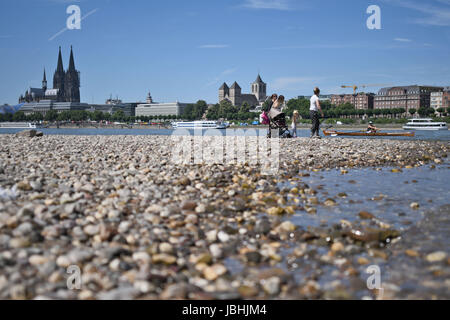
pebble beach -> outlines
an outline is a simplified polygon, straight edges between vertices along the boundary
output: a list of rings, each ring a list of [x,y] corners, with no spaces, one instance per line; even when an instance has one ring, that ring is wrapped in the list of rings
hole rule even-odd
[[[172,161],[172,153],[177,146],[170,136],[68,136],[56,135],[30,138],[13,135],[0,135],[0,299],[367,299],[450,299],[450,258],[446,241],[435,243],[432,232],[439,227],[442,233],[450,232],[449,219],[439,220],[450,213],[450,202],[444,203],[440,208],[404,228],[366,209],[359,199],[353,199],[354,217],[320,221],[319,225],[301,224],[294,222],[314,215],[325,208],[337,208],[350,197],[339,186],[333,191],[308,183],[308,176],[334,170],[344,178],[354,169],[387,170],[391,174],[424,167],[438,168],[448,177],[449,141],[362,140],[352,139],[300,139],[280,140],[279,169],[275,175],[263,175],[258,168],[247,163],[219,164],[177,164]],[[385,266],[391,276],[383,285],[383,291],[367,289],[365,269],[372,264]],[[69,289],[67,268],[77,266],[81,272],[81,288]],[[410,216],[420,211],[422,204],[418,201],[409,203],[405,209]],[[419,281],[424,290],[408,290],[408,282]],[[420,232],[420,246],[414,241]]]

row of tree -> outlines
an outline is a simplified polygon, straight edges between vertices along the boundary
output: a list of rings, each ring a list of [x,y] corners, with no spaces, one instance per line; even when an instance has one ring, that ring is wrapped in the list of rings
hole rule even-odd
[[[38,112],[28,115],[26,115],[21,111],[14,113],[0,114],[0,122],[38,122],[42,121],[53,122],[72,122],[97,121],[95,122],[108,121],[132,123],[138,121],[149,122],[153,120],[161,121],[174,120],[178,118],[177,116],[139,116],[141,117],[128,116],[122,111],[118,111],[112,114],[99,111],[90,112],[81,110],[73,111],[66,111],[59,113],[53,110],[50,110],[44,115]]]
[[[220,119],[245,121],[254,119],[260,115],[250,111],[251,107],[246,101],[240,106],[233,106],[232,103],[226,100],[209,108],[205,101],[199,100],[197,103],[188,105],[184,110],[180,118],[174,115],[168,116],[138,116],[140,117],[127,116],[124,112],[119,110],[112,114],[99,111],[90,112],[82,110],[58,112],[54,110],[50,110],[44,115],[40,113],[34,113],[26,116],[21,110],[15,113],[0,114],[0,122],[19,122],[26,121],[31,122],[46,121],[50,122],[61,121],[59,122],[72,121],[78,122],[87,121],[111,121],[132,123],[138,121],[146,122],[175,120],[179,118],[185,120],[199,120],[201,119],[216,120]],[[409,108],[408,113],[404,108],[386,109],[374,109],[360,110],[356,109],[354,105],[348,103],[335,107],[329,101],[324,101],[320,103],[324,112],[325,118],[335,118],[352,119],[365,117],[386,118],[397,118],[401,117],[419,115],[425,117],[434,115],[436,111],[442,116],[447,116],[449,111],[445,108],[436,109],[423,107],[418,109]],[[310,101],[303,98],[288,100],[285,112],[290,118],[296,109],[303,119],[309,119],[310,115]],[[267,102],[263,106],[264,110],[267,106]]]
[[[233,106],[231,102],[227,100],[225,100],[220,103],[213,106],[207,110],[206,118],[209,120],[227,119],[228,120],[242,120],[240,121],[252,120],[257,117],[259,117],[259,114],[250,111],[251,107],[247,102],[243,102],[242,106]]]

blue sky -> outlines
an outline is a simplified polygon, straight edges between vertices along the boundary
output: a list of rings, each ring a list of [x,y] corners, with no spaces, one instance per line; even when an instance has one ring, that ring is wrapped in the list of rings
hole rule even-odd
[[[308,1],[302,0],[128,0],[1,0],[0,8],[0,103],[16,104],[19,95],[31,86],[40,88],[44,66],[51,87],[57,60],[58,46],[62,48],[65,69],[68,64],[70,45],[74,47],[76,67],[81,73],[81,96],[83,102],[102,103],[112,94],[126,101],[143,101],[149,89],[154,99],[161,102],[175,101],[190,102],[205,99],[211,103],[217,102],[218,88],[224,82],[238,81],[244,92],[248,92],[259,71],[264,81],[268,83],[268,93],[276,92],[289,98],[309,94],[315,86],[321,87],[323,93],[337,93],[352,92],[339,86],[357,84],[398,85],[422,84],[450,86],[450,0],[347,0],[343,1],[329,0]],[[68,16],[65,9],[72,4],[80,5],[82,16],[89,15],[81,22],[81,30],[69,30],[52,38],[65,27]],[[371,4],[381,7],[382,30],[370,30],[366,27],[367,9]],[[380,87],[376,86],[365,91],[377,91]]]

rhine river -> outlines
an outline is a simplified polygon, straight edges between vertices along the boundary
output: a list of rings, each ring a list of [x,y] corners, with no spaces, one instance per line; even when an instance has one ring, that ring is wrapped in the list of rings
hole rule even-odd
[[[170,135],[175,131],[172,129],[108,129],[82,128],[78,129],[74,128],[68,128],[54,129],[44,128],[42,129],[36,129],[48,135],[128,135]],[[387,139],[410,140],[427,140],[450,141],[450,130],[444,131],[416,131],[415,137],[392,137],[388,138],[384,137],[363,137],[363,139]],[[228,133],[226,134],[251,135],[258,134],[258,131],[265,135],[266,129],[230,129],[228,130],[218,130],[223,134]],[[12,134],[24,130],[22,129],[0,129],[0,134]],[[298,137],[309,137],[310,133],[308,129],[297,130]],[[401,130],[381,130],[381,132],[406,132]],[[350,132],[359,130],[349,130],[347,129],[342,131]],[[195,130],[188,130],[193,135]],[[361,137],[355,137],[353,138],[361,139]],[[335,137],[336,139],[340,139],[340,137]]]

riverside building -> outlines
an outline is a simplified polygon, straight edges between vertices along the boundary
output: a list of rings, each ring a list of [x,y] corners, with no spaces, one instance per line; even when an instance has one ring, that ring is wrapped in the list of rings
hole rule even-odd
[[[408,112],[409,109],[415,109],[417,110],[422,107],[430,108],[431,104],[431,94],[434,92],[442,92],[444,87],[424,86],[412,85],[414,86],[405,86],[382,88],[375,97],[374,106],[375,109],[385,109],[404,108]]]

